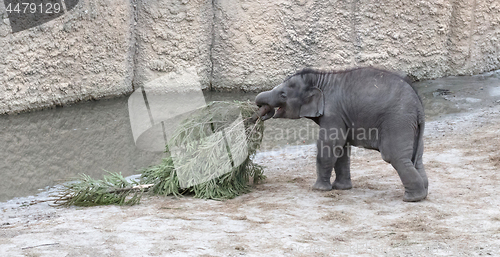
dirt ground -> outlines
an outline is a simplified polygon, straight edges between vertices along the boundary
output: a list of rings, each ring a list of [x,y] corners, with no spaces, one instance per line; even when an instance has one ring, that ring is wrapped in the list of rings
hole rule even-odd
[[[353,150],[352,165],[353,190],[322,192],[310,190],[315,178],[315,147],[311,145],[258,154],[256,161],[266,166],[267,181],[254,187],[251,193],[226,201],[201,200],[190,197],[147,197],[138,206],[126,207],[109,206],[86,208],[53,208],[44,203],[29,205],[25,203],[37,198],[22,198],[0,204],[0,256],[266,256],[457,256],[498,255],[500,250],[500,104],[468,113],[451,115],[426,124],[424,163],[428,174],[430,184],[428,199],[417,203],[402,202],[403,188],[395,170],[381,159],[378,152],[359,149]]]

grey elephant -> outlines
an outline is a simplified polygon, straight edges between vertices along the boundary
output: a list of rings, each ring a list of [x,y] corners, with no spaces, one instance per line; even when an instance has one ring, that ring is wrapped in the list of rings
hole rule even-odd
[[[403,200],[413,202],[425,199],[428,192],[428,181],[422,159],[423,152],[424,110],[421,100],[416,91],[406,79],[390,72],[373,68],[357,68],[351,70],[326,72],[310,69],[304,69],[289,77],[281,84],[270,90],[258,94],[255,100],[262,120],[272,118],[287,118],[291,119],[308,118],[320,126],[317,144],[317,180],[312,188],[318,190],[344,190],[352,188],[350,169],[350,158],[349,154],[351,145],[377,150],[381,153],[383,159],[395,168],[405,188]],[[332,186],[331,181],[332,168],[336,176]]]

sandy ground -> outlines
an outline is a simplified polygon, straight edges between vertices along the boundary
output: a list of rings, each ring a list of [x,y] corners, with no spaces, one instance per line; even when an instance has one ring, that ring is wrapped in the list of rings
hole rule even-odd
[[[266,166],[267,181],[253,188],[251,193],[226,201],[201,200],[190,197],[145,197],[140,205],[129,207],[110,206],[86,208],[53,208],[44,203],[29,205],[24,203],[35,198],[21,198],[0,204],[0,256],[262,256],[443,256],[498,255],[500,251],[500,125],[500,104],[491,108],[484,108],[474,112],[449,116],[426,124],[424,163],[430,180],[429,197],[420,203],[407,203],[402,201],[403,187],[394,169],[381,159],[378,152],[359,149],[353,150],[352,165],[353,190],[321,192],[310,190],[315,178],[315,146],[304,146],[259,154],[256,159]]]

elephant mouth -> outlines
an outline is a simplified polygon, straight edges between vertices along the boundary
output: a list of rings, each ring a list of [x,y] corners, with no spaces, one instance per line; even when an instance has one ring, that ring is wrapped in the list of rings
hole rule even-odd
[[[284,117],[285,111],[285,110],[284,106],[272,107],[274,106],[266,105],[262,105],[264,106],[260,106],[258,112],[258,116],[264,121],[271,118],[279,118]]]
[[[284,117],[285,113],[285,108],[283,106],[279,106],[275,111],[275,116],[274,114],[273,118],[279,118]]]

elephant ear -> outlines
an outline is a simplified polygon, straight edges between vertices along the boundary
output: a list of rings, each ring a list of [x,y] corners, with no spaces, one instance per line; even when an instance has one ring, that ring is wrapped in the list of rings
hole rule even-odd
[[[325,106],[323,91],[318,88],[313,88],[306,97],[305,99],[305,103],[301,106],[300,111],[299,113],[300,117],[318,117],[323,115],[324,113],[324,104]]]

